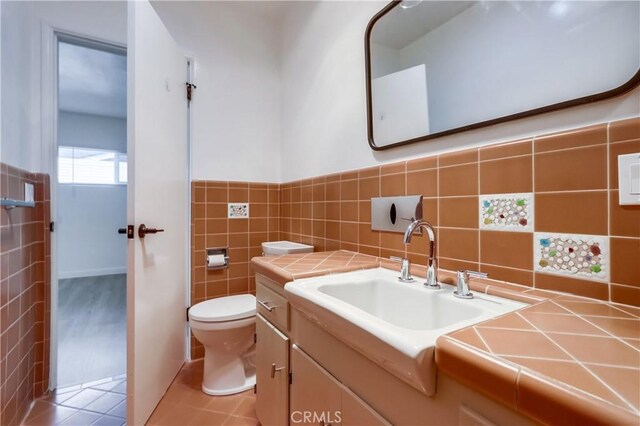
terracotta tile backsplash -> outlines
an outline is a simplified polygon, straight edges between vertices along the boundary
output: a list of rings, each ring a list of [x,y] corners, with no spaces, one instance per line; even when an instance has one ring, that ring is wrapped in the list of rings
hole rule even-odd
[[[48,386],[49,356],[50,280],[49,191],[49,175],[30,173],[1,163],[0,197],[23,199],[25,182],[34,184],[35,208],[0,209],[0,321],[1,351],[0,358],[1,390],[0,424],[18,424],[26,413],[32,400],[44,393]]]
[[[402,234],[371,231],[371,197],[423,194],[423,217],[437,227],[439,267],[451,270],[466,268],[488,272],[492,278],[537,288],[558,290],[599,299],[640,306],[640,206],[618,206],[616,154],[640,152],[640,118],[627,120],[523,140],[280,184],[198,181],[192,182],[192,304],[214,297],[254,291],[249,259],[261,255],[261,242],[272,240],[287,240],[314,245],[316,251],[349,250],[380,257],[407,256],[415,263],[425,264],[428,258],[426,236],[416,236],[407,247],[402,242]],[[578,276],[556,275],[537,271],[534,264],[534,233],[584,234],[608,238],[610,247],[608,256],[609,280],[604,282]],[[499,199],[501,193],[533,200],[533,226],[524,229],[501,227],[480,230],[479,202],[489,196]],[[220,271],[206,271],[204,264],[205,247],[230,246],[231,268]],[[249,202],[250,219],[227,219],[227,202]],[[197,358],[203,355],[202,346],[193,338],[192,357]]]
[[[265,241],[275,241],[279,240],[280,195],[279,184],[206,181],[193,181],[192,185],[191,250],[191,305],[213,298],[234,294],[255,292],[254,282],[250,267],[250,258],[262,255],[261,243]],[[214,247],[229,247],[230,264],[228,269],[208,270],[205,265],[205,249]],[[228,203],[249,203],[249,219],[240,218],[228,219]],[[202,346],[192,335],[191,359],[203,357],[204,351]],[[304,232],[312,232],[310,227]],[[324,229],[316,231],[324,233]]]
[[[635,118],[525,140],[467,150],[283,184],[281,188],[280,238],[314,245],[317,250],[347,249],[378,256],[407,256],[419,264],[426,261],[426,243],[424,237],[416,238],[407,248],[401,243],[401,234],[370,231],[370,197],[423,194],[424,218],[437,226],[440,267],[448,269],[471,268],[486,271],[494,278],[545,289],[553,289],[615,302],[640,306],[640,206],[620,206],[617,202],[617,154],[640,152],[640,118]],[[610,281],[600,282],[573,276],[560,276],[534,271],[534,232],[590,235],[610,237]],[[506,229],[479,231],[478,195],[531,194],[534,200],[534,226],[522,232],[510,232]],[[304,223],[313,219],[306,204],[324,206],[324,226],[310,227]],[[324,197],[321,189],[312,190],[312,183],[324,187]],[[310,199],[301,194],[312,194]]]

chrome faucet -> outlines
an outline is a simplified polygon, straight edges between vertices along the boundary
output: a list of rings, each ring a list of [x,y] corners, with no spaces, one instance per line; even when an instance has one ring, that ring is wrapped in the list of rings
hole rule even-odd
[[[419,229],[425,229],[429,237],[430,242],[429,245],[430,250],[427,268],[427,274],[426,281],[424,285],[428,288],[433,289],[441,288],[438,282],[438,274],[436,254],[436,235],[433,227],[429,222],[421,220],[414,220],[407,228],[405,232],[403,240],[405,244],[411,243],[412,235]]]
[[[454,296],[459,298],[466,299],[470,299],[474,297],[469,288],[469,277],[471,276],[483,278],[489,277],[487,273],[485,273],[467,270],[459,270],[457,273],[457,288],[454,292]]]

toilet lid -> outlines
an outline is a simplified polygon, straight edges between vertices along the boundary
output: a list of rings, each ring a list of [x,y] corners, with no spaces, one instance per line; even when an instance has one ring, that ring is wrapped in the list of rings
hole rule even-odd
[[[242,319],[251,317],[256,315],[256,300],[254,296],[249,294],[243,294],[223,297],[209,300],[196,304],[189,309],[189,317],[194,320],[205,322],[218,322]]]

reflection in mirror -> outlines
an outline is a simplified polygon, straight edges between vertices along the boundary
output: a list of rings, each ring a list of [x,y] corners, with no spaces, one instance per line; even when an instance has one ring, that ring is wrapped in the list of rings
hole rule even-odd
[[[413,0],[390,5],[372,20],[368,28],[369,138],[373,148],[425,139],[537,113],[536,109],[551,110],[615,95],[631,89],[637,82],[640,65],[640,1],[425,1]]]

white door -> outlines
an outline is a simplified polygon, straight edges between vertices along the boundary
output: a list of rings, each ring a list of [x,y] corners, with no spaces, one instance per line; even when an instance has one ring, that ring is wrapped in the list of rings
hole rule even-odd
[[[188,212],[188,153],[187,102],[185,88],[188,63],[153,8],[146,0],[128,3],[128,152],[130,164],[128,194],[128,223],[134,225],[135,237],[128,240],[127,329],[128,424],[144,424],[185,361],[187,261]],[[148,234],[143,239],[137,235],[141,223],[150,228],[164,229],[162,233]]]

